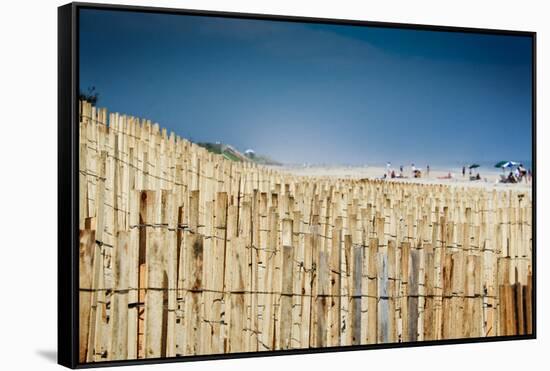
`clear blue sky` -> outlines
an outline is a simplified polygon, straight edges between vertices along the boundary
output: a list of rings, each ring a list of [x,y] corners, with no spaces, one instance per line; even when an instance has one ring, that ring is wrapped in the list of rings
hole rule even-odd
[[[250,148],[286,163],[374,164],[383,162],[431,164],[508,160],[531,161],[531,41],[529,37],[440,32],[367,27],[233,19],[99,10],[80,10],[80,87],[95,86],[100,94],[99,105],[114,111],[150,119],[182,136],[193,140],[229,143],[242,150]]]

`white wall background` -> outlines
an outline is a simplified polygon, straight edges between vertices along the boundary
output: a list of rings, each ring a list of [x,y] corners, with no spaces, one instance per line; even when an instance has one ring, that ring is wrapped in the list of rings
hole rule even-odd
[[[57,148],[56,137],[57,113],[57,7],[65,2],[57,0],[22,1],[3,1],[0,13],[0,183],[0,368],[6,370],[60,368],[55,363],[56,341],[56,174]],[[333,370],[344,368],[385,369],[461,370],[470,369],[516,370],[529,369],[547,358],[543,352],[550,350],[547,291],[549,275],[546,269],[550,264],[546,250],[550,242],[548,228],[550,197],[543,192],[550,182],[550,149],[544,145],[550,140],[549,128],[544,124],[548,121],[550,46],[550,26],[544,1],[527,0],[443,1],[432,0],[372,1],[327,1],[271,0],[265,1],[237,0],[123,1],[118,3],[184,8],[411,23],[536,31],[538,35],[538,157],[538,340],[351,352],[202,362],[191,364],[172,364],[149,366],[161,370],[175,370],[184,367],[188,370],[288,370],[292,369]]]

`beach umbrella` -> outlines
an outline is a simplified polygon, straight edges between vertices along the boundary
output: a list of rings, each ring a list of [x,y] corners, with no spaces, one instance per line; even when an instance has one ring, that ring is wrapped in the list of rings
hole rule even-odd
[[[472,164],[469,166],[469,169],[479,168],[481,166],[478,164],[474,164],[476,163]]]
[[[505,163],[500,167],[505,168],[511,168],[515,166],[517,166],[520,164],[518,163],[513,161],[509,161]]]
[[[500,168],[509,168],[520,165],[519,164],[519,163],[512,161],[501,161],[496,164],[495,163],[495,167]]]

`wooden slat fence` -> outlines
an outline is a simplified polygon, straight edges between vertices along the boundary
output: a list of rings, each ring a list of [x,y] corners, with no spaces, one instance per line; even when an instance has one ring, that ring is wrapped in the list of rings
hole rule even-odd
[[[241,352],[525,334],[532,332],[531,283],[532,226],[531,193],[512,190],[488,190],[455,186],[411,184],[371,180],[300,177],[250,163],[228,161],[147,121],[106,111],[81,102],[80,133],[80,362]]]

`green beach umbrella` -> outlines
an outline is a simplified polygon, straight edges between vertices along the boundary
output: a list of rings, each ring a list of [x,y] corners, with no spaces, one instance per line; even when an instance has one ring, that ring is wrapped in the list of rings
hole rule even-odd
[[[469,169],[479,168],[481,166],[478,164],[474,164],[476,163],[472,164],[469,166]]]
[[[510,161],[500,161],[493,166],[497,168],[502,168],[503,166],[504,165]]]

